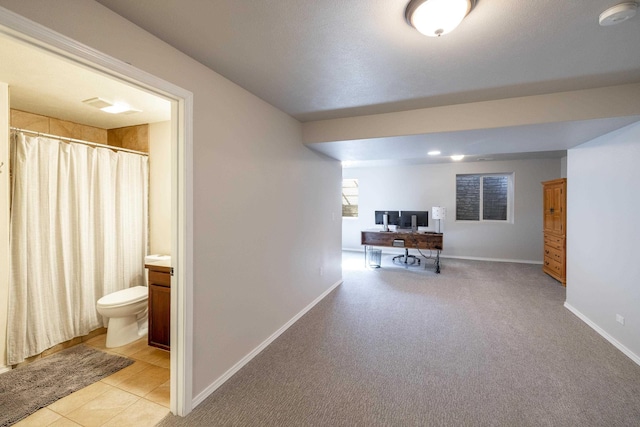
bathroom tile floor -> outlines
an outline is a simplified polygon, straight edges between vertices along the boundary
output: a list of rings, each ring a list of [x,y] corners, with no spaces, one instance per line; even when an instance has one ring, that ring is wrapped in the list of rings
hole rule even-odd
[[[133,364],[91,385],[73,393],[32,414],[15,425],[20,427],[35,426],[113,426],[122,427],[133,426],[137,427],[154,426],[169,413],[170,373],[170,357],[168,352],[148,346],[146,337],[125,346],[109,349],[105,347],[106,333],[88,340],[84,344],[106,352],[123,355],[136,361]]]

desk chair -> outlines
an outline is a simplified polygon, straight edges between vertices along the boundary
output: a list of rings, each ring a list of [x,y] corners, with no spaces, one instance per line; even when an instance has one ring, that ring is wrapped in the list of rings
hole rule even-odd
[[[400,262],[409,265],[408,261],[410,258],[414,260],[411,263],[411,265],[415,264],[420,265],[421,261],[419,257],[412,255],[409,254],[408,251],[409,248],[405,248],[405,253],[404,255],[400,255],[393,257],[392,261],[395,262],[396,259],[400,259]]]

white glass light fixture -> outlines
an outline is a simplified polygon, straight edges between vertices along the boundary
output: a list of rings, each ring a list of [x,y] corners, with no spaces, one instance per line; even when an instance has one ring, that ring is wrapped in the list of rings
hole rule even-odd
[[[414,27],[421,33],[427,36],[436,37],[449,33],[457,27],[471,10],[475,6],[476,0],[411,0],[407,6],[405,12],[405,16],[408,23]]]
[[[441,154],[441,151],[437,150],[433,150],[426,153],[430,156],[436,156]]]
[[[599,17],[599,24],[602,26],[609,26],[618,24],[626,21],[634,17],[637,13],[638,5],[636,2],[625,2],[611,7],[603,12]]]
[[[445,219],[446,213],[446,208],[444,207],[432,207],[432,219],[437,220],[438,222],[438,228],[437,232],[440,233],[440,221],[444,219]]]
[[[451,155],[450,158],[455,161],[459,161],[463,159],[464,159],[464,155],[458,154],[454,155]]]

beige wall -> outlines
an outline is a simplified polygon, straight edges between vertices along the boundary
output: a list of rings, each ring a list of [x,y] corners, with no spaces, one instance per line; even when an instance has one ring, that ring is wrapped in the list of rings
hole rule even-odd
[[[52,2],[45,0],[0,0],[0,5],[96,49],[188,90],[194,94],[193,119],[193,241],[194,267],[193,396],[198,395],[341,278],[340,164],[305,148],[299,122],[93,1],[87,0],[63,0]]]
[[[9,265],[9,148],[8,144],[9,108],[9,102],[8,87],[6,83],[0,82],[0,198],[0,314],[0,348],[0,373],[6,368],[6,340],[8,301]]]
[[[154,123],[149,125],[149,228],[149,254],[171,254],[171,135],[171,121],[166,122]]]

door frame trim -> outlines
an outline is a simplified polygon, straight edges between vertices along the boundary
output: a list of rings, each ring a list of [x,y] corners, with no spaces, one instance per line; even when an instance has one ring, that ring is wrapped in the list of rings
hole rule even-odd
[[[0,6],[0,34],[44,50],[127,84],[143,89],[171,101],[171,117],[172,187],[171,204],[172,266],[174,270],[171,291],[171,323],[172,349],[170,359],[171,376],[170,409],[174,415],[185,416],[192,410],[193,310],[193,156],[193,93],[76,41]]]

